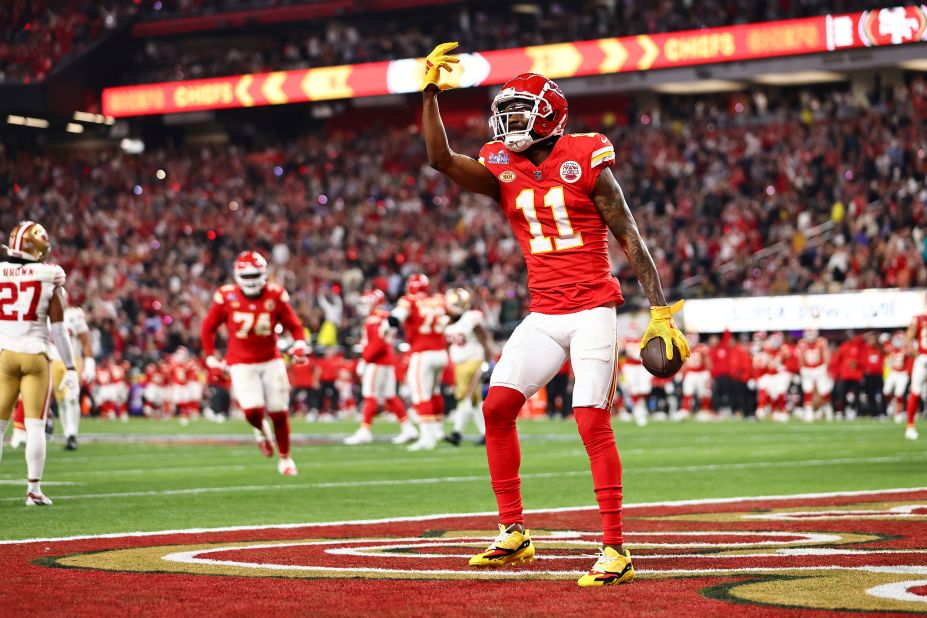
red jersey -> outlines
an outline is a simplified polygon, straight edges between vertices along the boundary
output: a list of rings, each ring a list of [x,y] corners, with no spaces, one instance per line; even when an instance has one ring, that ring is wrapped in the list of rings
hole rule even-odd
[[[877,346],[871,346],[867,345],[863,347],[863,370],[865,375],[880,375],[883,373],[885,357],[881,349]]]
[[[365,319],[361,341],[363,360],[368,363],[382,365],[395,365],[395,359],[393,344],[395,333],[388,323],[389,313],[382,309],[376,309]]]
[[[827,343],[825,339],[820,337],[812,341],[803,339],[798,342],[798,348],[801,366],[805,368],[816,368],[826,363]]]
[[[689,358],[683,366],[684,372],[697,372],[707,370],[707,363],[710,351],[707,345],[702,343],[700,343],[691,348]]]
[[[776,370],[773,366],[773,358],[767,351],[760,351],[753,355],[753,377],[758,378],[770,374],[776,373]]]
[[[411,353],[432,350],[447,350],[447,343],[444,332],[449,320],[446,309],[446,301],[443,295],[406,295],[399,299],[394,313],[404,325],[405,340],[409,343]]]
[[[800,367],[800,360],[797,346],[789,343],[784,343],[779,350],[778,357],[782,368],[787,372],[794,374],[799,373]]]
[[[627,364],[638,365],[642,364],[640,353],[640,344],[641,342],[639,338],[625,338],[623,342],[623,350],[625,357],[625,361]]]
[[[109,368],[105,366],[98,366],[96,370],[95,381],[97,385],[103,386],[108,385],[112,383],[112,377]]]
[[[257,298],[249,298],[235,285],[223,285],[214,295],[212,305],[202,325],[201,334],[203,353],[211,356],[215,351],[215,333],[222,324],[226,325],[228,344],[226,360],[228,365],[257,363],[265,362],[282,357],[277,346],[276,325],[281,324],[297,340],[305,340],[303,326],[289,303],[289,297],[285,289],[275,283],[268,283]]]
[[[744,345],[737,344],[731,347],[730,360],[730,368],[731,376],[738,381],[745,382],[749,380],[752,372],[752,363],[750,353]]]
[[[725,331],[719,343],[713,346],[709,346],[710,369],[712,377],[727,376],[732,375],[732,371],[731,361],[732,357],[731,348],[731,335],[730,331]]]
[[[914,318],[915,332],[914,337],[918,355],[927,355],[927,315],[919,315]]]
[[[317,364],[320,369],[319,379],[323,382],[333,382],[338,379],[339,371],[344,367],[344,357],[340,352],[333,355],[326,355],[319,359]]]
[[[170,380],[172,384],[182,386],[187,384],[190,380],[187,369],[183,364],[172,364],[169,369]]]
[[[118,364],[114,364],[109,368],[109,372],[112,384],[117,384],[129,381],[128,380],[126,373],[122,367]]]
[[[605,135],[593,133],[564,135],[558,140],[547,158],[537,168],[528,158],[508,150],[501,141],[489,142],[481,148],[479,161],[499,179],[500,203],[525,257],[531,301],[529,311],[556,314],[577,312],[613,302],[623,303],[619,282],[612,276],[608,252],[608,228],[591,199],[597,179],[602,170],[613,165],[615,160],[614,148]]]
[[[888,356],[888,365],[889,369],[895,372],[902,372],[909,373],[913,365],[913,360],[906,352],[904,348],[893,348]]]
[[[838,348],[837,371],[837,377],[842,380],[855,381],[860,381],[863,377],[864,346],[859,336],[857,336],[845,342]]]

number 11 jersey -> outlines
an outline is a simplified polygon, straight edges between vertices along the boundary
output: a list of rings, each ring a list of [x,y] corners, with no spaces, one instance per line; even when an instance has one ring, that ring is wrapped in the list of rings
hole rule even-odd
[[[603,134],[567,134],[558,139],[548,157],[538,167],[522,155],[508,150],[500,140],[488,143],[481,149],[479,161],[496,176],[500,189],[500,203],[524,255],[528,272],[528,284],[531,295],[530,311],[548,314],[572,313],[614,302],[619,305],[623,302],[619,282],[612,276],[608,252],[608,229],[591,198],[598,176],[604,168],[612,166],[615,160],[614,147]]]

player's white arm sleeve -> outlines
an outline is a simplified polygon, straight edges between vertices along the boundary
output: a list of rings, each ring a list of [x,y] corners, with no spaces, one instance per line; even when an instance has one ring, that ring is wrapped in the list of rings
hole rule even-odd
[[[52,340],[55,345],[64,364],[67,369],[71,370],[75,369],[73,352],[71,340],[64,322],[52,322],[50,328],[50,332]]]
[[[408,305],[404,304],[399,304],[391,311],[390,315],[394,318],[401,323],[404,323],[410,314],[410,310]]]

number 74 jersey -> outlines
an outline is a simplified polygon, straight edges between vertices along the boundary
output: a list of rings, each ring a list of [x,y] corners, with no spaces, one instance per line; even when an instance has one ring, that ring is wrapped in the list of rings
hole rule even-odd
[[[304,339],[301,322],[289,303],[289,296],[284,288],[274,283],[268,283],[258,297],[249,298],[237,286],[229,284],[218,289],[213,298],[213,303],[202,325],[201,335],[204,355],[212,355],[215,351],[215,333],[223,323],[227,331],[227,346],[226,361],[228,365],[262,363],[281,357],[277,344],[276,327],[279,323],[297,339]]]
[[[489,142],[481,149],[479,161],[496,176],[500,190],[500,202],[525,257],[531,296],[530,311],[553,314],[572,313],[623,300],[618,282],[612,275],[608,252],[608,229],[591,198],[599,175],[603,169],[614,165],[615,155],[613,146],[603,134],[566,134],[558,139],[547,159],[537,166],[521,154],[509,151],[500,141]]]

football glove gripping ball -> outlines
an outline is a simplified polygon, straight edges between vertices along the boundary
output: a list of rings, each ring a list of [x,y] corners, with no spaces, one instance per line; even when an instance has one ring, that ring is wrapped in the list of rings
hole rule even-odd
[[[688,342],[673,320],[672,315],[678,312],[683,308],[684,300],[680,300],[670,306],[651,306],[651,318],[647,328],[641,340],[641,350],[652,338],[659,338],[663,340],[666,350],[666,359],[673,359],[673,343],[679,349],[683,362],[689,357],[690,351]]]
[[[425,65],[425,73],[422,80],[421,87],[422,91],[426,90],[429,86],[433,85],[439,90],[443,89],[440,83],[440,73],[442,69],[449,72],[453,69],[449,65],[459,63],[459,58],[447,54],[458,46],[458,42],[448,42],[437,45],[434,49],[426,58]]]

